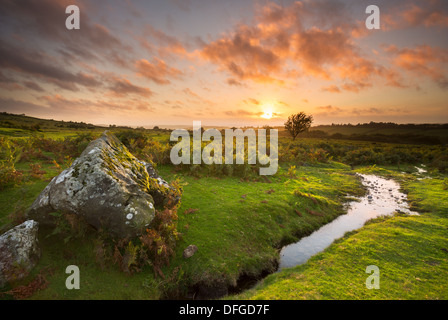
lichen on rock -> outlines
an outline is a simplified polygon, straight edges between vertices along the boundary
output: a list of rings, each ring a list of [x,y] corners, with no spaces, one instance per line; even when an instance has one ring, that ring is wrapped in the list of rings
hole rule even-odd
[[[37,235],[38,229],[38,222],[31,220],[29,220],[9,230],[0,236],[0,287],[3,287],[6,283],[19,280],[25,277],[32,270],[39,260],[41,252],[38,243]]]
[[[53,224],[54,220],[49,213],[56,212],[81,215],[86,222],[98,229],[102,228],[115,236],[122,237],[133,237],[139,235],[141,231],[151,223],[155,214],[155,206],[162,204],[173,191],[169,184],[157,175],[151,165],[137,159],[129,151],[114,135],[106,131],[100,138],[92,141],[70,167],[53,179],[34,202],[28,212],[28,216],[44,224]]]

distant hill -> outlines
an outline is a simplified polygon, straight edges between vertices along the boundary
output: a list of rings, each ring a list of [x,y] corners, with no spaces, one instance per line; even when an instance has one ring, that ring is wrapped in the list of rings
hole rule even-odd
[[[359,124],[344,124],[322,125],[312,126],[309,131],[298,135],[302,138],[320,138],[327,139],[354,140],[378,142],[403,143],[410,144],[448,144],[448,124],[403,124],[376,122]],[[287,136],[288,134],[282,126],[275,126],[279,131],[279,136]]]
[[[382,142],[402,143],[421,144],[448,144],[448,124],[404,124],[373,122],[355,125],[350,124],[330,125],[321,125],[312,127],[309,132],[305,133],[302,137],[330,138],[334,139],[355,140]]]
[[[46,133],[44,134],[53,133],[60,133],[64,136],[68,133],[76,134],[76,132],[91,131],[103,131],[107,129],[131,129],[130,127],[112,126],[104,126],[94,125],[89,123],[69,121],[62,121],[50,119],[42,119],[24,115],[26,114],[13,114],[4,112],[0,112],[0,135],[15,137],[25,137],[35,133]]]
[[[403,124],[376,122],[359,124],[344,124],[322,125],[314,126],[310,128],[309,132],[303,133],[298,137],[305,138],[315,138],[380,142],[419,144],[448,144],[448,124]],[[4,112],[0,112],[0,134],[11,136],[23,136],[26,131],[27,135],[31,132],[49,132],[95,130],[102,131],[108,129],[133,129],[127,126],[103,125],[95,125],[83,122],[63,121],[59,121],[51,119],[43,119],[27,116],[23,114],[12,114]],[[182,128],[191,129],[192,125],[160,125],[155,127],[163,129],[175,129]],[[280,137],[289,135],[282,126],[276,126],[272,128],[278,129]],[[223,129],[227,127],[213,127],[217,129]],[[203,126],[204,129],[208,129],[208,126]]]
[[[66,128],[75,129],[90,129],[101,128],[101,127],[86,123],[82,122],[64,121],[59,121],[51,119],[43,119],[27,116],[24,114],[12,114],[4,112],[0,112],[0,127],[5,128],[17,128],[21,129],[39,131],[37,130],[50,129]]]

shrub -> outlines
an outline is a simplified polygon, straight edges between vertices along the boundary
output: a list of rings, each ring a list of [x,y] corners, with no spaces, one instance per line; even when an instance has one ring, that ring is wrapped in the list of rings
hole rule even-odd
[[[23,176],[22,172],[16,170],[15,165],[20,159],[22,152],[22,148],[18,146],[11,141],[4,138],[0,138],[0,190],[18,184],[23,180]]]
[[[79,239],[84,238],[88,231],[93,229],[83,218],[75,214],[69,214],[57,212],[49,213],[54,218],[55,226],[52,232],[47,235],[47,237],[56,236],[64,237],[63,238],[64,243],[68,243],[71,239]]]
[[[297,172],[296,167],[297,166],[293,165],[289,167],[287,172],[287,176],[291,178],[292,179],[297,178]]]
[[[99,232],[101,236],[98,240],[95,246],[95,255],[97,260],[103,268],[109,260],[120,267],[122,271],[128,273],[140,272],[146,266],[152,266],[156,277],[159,276],[165,278],[162,270],[163,266],[168,265],[176,246],[176,242],[181,237],[177,230],[177,210],[181,203],[175,199],[183,193],[180,180],[176,180],[170,184],[174,187],[174,192],[170,193],[163,210],[156,210],[155,216],[149,227],[144,231],[140,237],[132,239],[113,239],[103,232]]]
[[[42,170],[40,164],[34,164],[30,163],[29,165],[31,170],[31,172],[30,174],[32,178],[38,179],[42,179],[43,177],[46,173],[46,171]]]

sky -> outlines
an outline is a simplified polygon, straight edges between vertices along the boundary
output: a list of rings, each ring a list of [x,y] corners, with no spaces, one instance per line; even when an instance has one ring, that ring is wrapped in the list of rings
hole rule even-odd
[[[0,111],[58,120],[135,126],[190,125],[197,120],[208,126],[283,125],[288,116],[302,111],[313,116],[315,124],[380,122],[415,123],[448,123],[448,0],[337,1],[195,0],[119,1],[108,0],[86,1],[67,0],[0,0]],[[79,6],[80,29],[66,29],[66,8],[69,4]],[[366,8],[373,4],[380,9],[380,29],[366,28]]]

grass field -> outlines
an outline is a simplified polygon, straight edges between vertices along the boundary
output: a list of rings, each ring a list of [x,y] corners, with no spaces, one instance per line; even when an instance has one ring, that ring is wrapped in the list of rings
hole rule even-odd
[[[239,299],[446,299],[448,294],[445,280],[448,276],[447,259],[448,205],[446,163],[444,159],[444,146],[377,144],[341,140],[305,139],[292,144],[287,137],[280,137],[280,166],[276,175],[262,179],[250,170],[225,174],[221,169],[193,166],[180,168],[167,163],[169,130],[136,130],[123,132],[118,128],[112,129],[137,157],[156,161],[158,173],[168,181],[179,180],[184,190],[178,212],[177,230],[182,234],[169,265],[162,268],[163,277],[156,275],[150,265],[132,274],[125,273],[116,265],[102,263],[97,254],[98,232],[89,229],[80,238],[72,237],[66,244],[62,235],[51,235],[52,229],[41,228],[39,233],[42,255],[40,262],[27,278],[2,289],[2,299],[12,299],[14,289],[29,288],[36,279],[43,277],[46,281],[27,295],[27,299],[149,299],[193,297],[221,297]],[[26,129],[1,128],[3,170],[14,168],[18,178],[2,185],[0,192],[0,229],[5,230],[21,220],[25,211],[52,178],[68,166],[90,141],[101,133],[102,128],[86,129],[65,128],[58,130],[56,126],[36,131]],[[242,279],[256,278],[263,274],[275,271],[281,246],[294,242],[344,213],[343,204],[354,196],[362,195],[365,191],[354,172],[366,172],[394,178],[401,183],[414,209],[420,212],[420,216],[397,216],[373,220],[360,230],[349,233],[303,265],[268,276],[256,288],[238,294],[234,292]],[[381,290],[367,290],[365,267],[372,264],[379,266],[381,273]],[[67,290],[65,286],[67,265],[78,265],[81,272],[81,290]],[[417,180],[415,164],[427,164],[429,179]],[[199,248],[195,255],[187,260],[181,253],[191,243]],[[13,161],[7,161],[11,155],[21,154]]]

